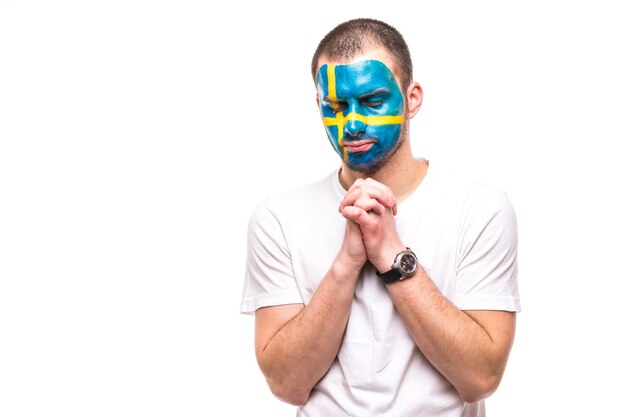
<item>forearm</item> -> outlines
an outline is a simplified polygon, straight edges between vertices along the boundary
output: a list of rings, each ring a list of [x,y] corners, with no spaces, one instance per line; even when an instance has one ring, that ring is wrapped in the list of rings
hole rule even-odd
[[[310,302],[274,334],[266,345],[257,351],[258,361],[270,387],[276,396],[285,401],[297,405],[305,403],[314,385],[325,375],[333,362],[339,349],[350,313],[358,271],[344,267],[341,263],[335,262],[321,282]]]
[[[493,392],[499,383],[508,357],[510,346],[505,339],[509,336],[506,332],[494,331],[490,333],[471,317],[448,301],[439,291],[425,271],[420,267],[416,275],[410,279],[396,282],[388,286],[389,293],[398,311],[417,345],[425,356],[432,364],[456,389],[465,401],[472,402],[485,398]],[[504,317],[505,322],[511,317]]]

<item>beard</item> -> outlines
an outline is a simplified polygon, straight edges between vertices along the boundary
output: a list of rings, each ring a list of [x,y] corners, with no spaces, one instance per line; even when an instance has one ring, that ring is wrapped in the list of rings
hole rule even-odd
[[[367,163],[351,161],[349,157],[345,162],[348,168],[356,172],[366,175],[370,175],[375,174],[381,170],[393,157],[407,138],[407,121],[405,120],[402,124],[397,143],[395,145],[392,149],[378,158]]]

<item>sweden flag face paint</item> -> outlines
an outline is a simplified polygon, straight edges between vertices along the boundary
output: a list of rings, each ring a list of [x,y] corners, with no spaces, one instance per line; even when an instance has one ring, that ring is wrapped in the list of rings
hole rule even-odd
[[[323,121],[330,141],[335,150],[350,168],[360,172],[369,173],[376,171],[388,155],[392,154],[399,142],[403,120],[404,102],[402,94],[393,74],[385,64],[376,60],[365,60],[346,65],[324,65],[319,69],[317,77],[317,87]]]

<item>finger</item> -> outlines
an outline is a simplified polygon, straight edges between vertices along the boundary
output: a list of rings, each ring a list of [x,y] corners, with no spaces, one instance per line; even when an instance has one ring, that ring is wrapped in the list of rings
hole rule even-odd
[[[395,197],[391,194],[386,195],[379,189],[366,184],[364,184],[354,187],[352,187],[344,197],[340,204],[340,211],[346,206],[354,205],[354,202],[359,199],[366,199],[371,198],[375,199],[385,206],[391,208],[395,203]]]
[[[364,210],[360,208],[353,206],[347,206],[343,208],[342,212],[342,216],[349,220],[353,220],[355,222],[360,225],[365,223],[367,221],[368,213]]]
[[[347,195],[356,190],[363,189],[363,187],[371,187],[371,185],[366,180],[361,178],[357,178],[348,189],[346,195]]]
[[[386,209],[381,203],[374,199],[369,198],[367,199],[362,198],[355,201],[354,206],[363,210],[367,212],[373,212],[377,214],[383,214]]]
[[[383,184],[371,178],[367,178],[365,181],[368,185],[374,187],[378,189],[385,195],[389,198],[389,203],[387,207],[391,208],[394,216],[397,215],[397,201],[393,192],[390,188]],[[393,206],[391,204],[393,200]]]
[[[392,208],[397,205],[397,201],[393,192],[390,188],[383,184],[371,178],[367,178],[365,181],[368,186],[373,187],[377,189],[383,194],[389,203],[384,205],[387,207]]]
[[[352,205],[356,199],[360,198],[361,194],[365,194],[370,197],[376,199],[386,207],[391,208],[397,204],[395,196],[389,188],[371,179],[371,182],[363,181],[358,184],[356,182],[349,190],[343,200],[350,203],[342,205]]]
[[[361,178],[357,178],[354,183],[350,186],[340,204],[339,210],[341,213],[344,207],[353,205],[356,200],[360,198],[370,198],[366,193],[361,187],[363,184],[367,184],[365,180]]]
[[[341,202],[339,207],[339,211],[342,212],[343,208],[347,206],[353,206],[355,201],[359,199],[369,199],[370,197],[368,194],[359,188],[351,188],[345,196]]]
[[[361,231],[365,229],[369,229],[373,227],[380,217],[375,214],[371,214],[357,207],[353,206],[348,206],[344,208],[342,213],[345,218],[354,221],[360,227]]]

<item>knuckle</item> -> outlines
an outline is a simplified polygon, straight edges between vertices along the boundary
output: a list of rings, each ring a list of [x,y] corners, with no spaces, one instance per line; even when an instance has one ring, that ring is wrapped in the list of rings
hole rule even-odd
[[[370,205],[368,200],[364,199],[359,199],[355,201],[354,206],[363,209],[368,209]]]

